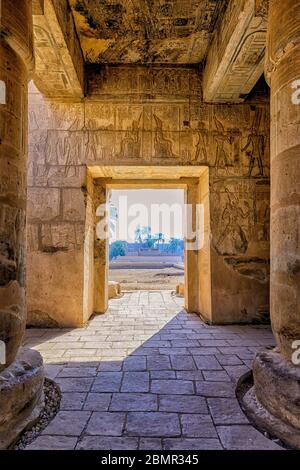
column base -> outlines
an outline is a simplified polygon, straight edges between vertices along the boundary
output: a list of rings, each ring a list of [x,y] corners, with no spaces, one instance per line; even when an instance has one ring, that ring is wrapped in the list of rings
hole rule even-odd
[[[284,358],[280,353],[273,350],[261,352],[256,355],[253,365],[253,375],[254,385],[244,396],[242,400],[243,407],[250,418],[262,429],[277,437],[286,445],[293,448],[300,449],[300,369]]]
[[[22,348],[19,353],[14,363],[0,373],[0,450],[6,449],[15,442],[22,431],[27,427],[33,424],[38,418],[43,405],[43,393],[44,375],[43,360],[40,354],[36,351],[28,349]]]

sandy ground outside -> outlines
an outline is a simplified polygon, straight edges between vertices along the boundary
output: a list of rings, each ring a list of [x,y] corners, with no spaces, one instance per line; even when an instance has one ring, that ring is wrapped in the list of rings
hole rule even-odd
[[[121,284],[121,289],[124,291],[147,290],[175,290],[178,284],[184,282],[184,271],[176,268],[162,268],[158,269],[111,269],[109,275],[109,281],[115,281]]]

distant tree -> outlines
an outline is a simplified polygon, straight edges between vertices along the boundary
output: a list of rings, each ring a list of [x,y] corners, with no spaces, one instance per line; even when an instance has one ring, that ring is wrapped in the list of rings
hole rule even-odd
[[[143,234],[142,230],[140,226],[138,226],[135,231],[135,241],[141,244],[143,243],[142,234]]]
[[[126,250],[125,243],[121,241],[115,241],[110,245],[109,252],[109,259],[111,260],[115,259],[120,256],[125,256],[126,254]]]
[[[157,234],[157,243],[160,244],[160,243],[164,244],[165,240],[165,236],[164,233],[161,232]]]
[[[182,240],[180,239],[175,238],[171,238],[170,243],[169,241],[168,251],[172,253],[176,253],[181,247],[181,244]]]

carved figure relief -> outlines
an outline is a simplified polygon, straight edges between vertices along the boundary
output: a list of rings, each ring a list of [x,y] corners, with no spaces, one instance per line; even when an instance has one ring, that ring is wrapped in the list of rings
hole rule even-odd
[[[125,158],[132,159],[136,159],[140,158],[142,141],[140,126],[142,118],[143,112],[137,120],[134,120],[132,124],[132,128],[127,131],[124,137],[121,142],[121,149],[118,158],[124,159]]]
[[[158,118],[154,113],[154,117],[156,125],[154,143],[155,154],[155,158],[159,158],[157,159],[163,158],[170,159],[179,158],[173,152],[173,141],[165,137],[163,129],[163,124],[160,118]]]
[[[245,176],[251,177],[254,169],[257,168],[259,172],[254,176],[259,177],[264,177],[264,173],[263,158],[265,151],[265,136],[259,133],[262,118],[262,114],[261,110],[256,108],[253,117],[252,128],[251,132],[248,137],[247,144],[240,150],[245,153],[249,160],[248,174]]]
[[[215,164],[216,168],[216,173],[219,174],[220,170],[225,170],[226,173],[228,173],[228,167],[233,165],[233,164],[226,148],[226,144],[230,146],[230,150],[233,142],[232,136],[227,133],[222,123],[214,116],[214,120],[217,132],[215,134],[215,140],[217,144],[216,155],[216,160]]]
[[[198,142],[196,146],[196,150],[195,154],[192,159],[193,162],[200,163],[208,165],[208,151],[207,153],[209,143],[208,140],[208,132],[205,128],[205,126],[203,122],[199,122],[198,127]]]
[[[228,201],[226,204],[221,217],[222,227],[221,235],[217,241],[216,247],[219,252],[227,255],[242,254],[246,253],[248,246],[248,240],[246,232],[243,226],[243,220],[247,220],[251,214],[251,209],[249,203],[245,200],[243,204],[245,206],[243,207],[237,196],[230,192],[226,187],[225,191],[228,197]]]

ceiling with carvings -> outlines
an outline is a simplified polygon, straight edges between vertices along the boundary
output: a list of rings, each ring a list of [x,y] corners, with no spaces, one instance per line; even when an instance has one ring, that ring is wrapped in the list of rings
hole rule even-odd
[[[112,64],[199,64],[205,59],[217,19],[228,0],[69,0],[83,51],[87,63]]]

